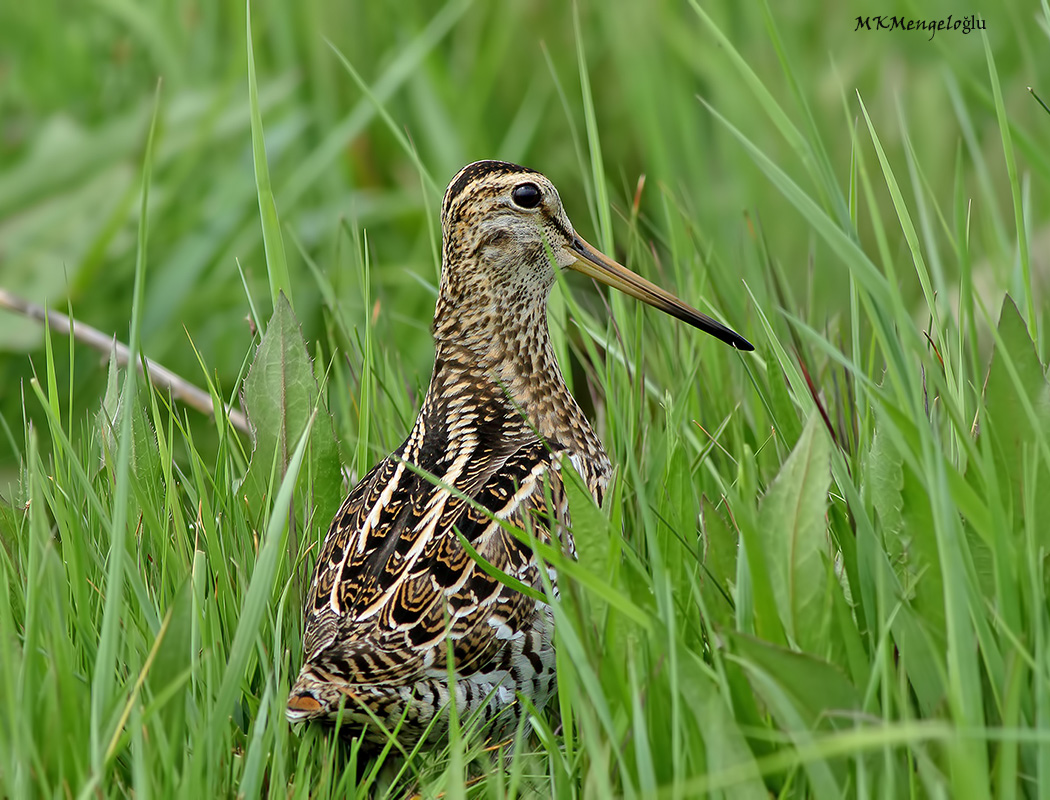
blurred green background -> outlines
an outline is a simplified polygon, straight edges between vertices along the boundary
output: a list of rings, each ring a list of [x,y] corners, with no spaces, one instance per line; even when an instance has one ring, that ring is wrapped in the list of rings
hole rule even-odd
[[[492,763],[453,738],[448,753],[424,751],[387,787],[391,797],[415,782],[425,796],[698,797],[704,786],[726,787],[726,796],[1050,797],[1046,483],[1050,473],[1045,298],[1050,245],[1050,116],[1026,88],[1050,98],[1049,2],[740,4],[726,0],[355,2],[258,0],[250,10],[268,164],[290,269],[294,306],[318,373],[328,372],[323,402],[333,412],[343,462],[358,475],[398,442],[412,420],[432,368],[429,330],[438,277],[438,203],[446,181],[464,164],[480,157],[521,162],[548,174],[580,234],[704,310],[720,316],[759,347],[742,355],[611,295],[612,322],[599,295],[582,279],[553,295],[551,328],[563,367],[619,469],[606,516],[573,512],[580,560],[558,607],[559,706],[538,723],[539,744],[467,790],[468,765]],[[116,459],[104,356],[58,335],[47,354],[40,324],[0,310],[0,794],[347,796],[357,769],[345,769],[344,753],[316,727],[287,727],[284,694],[301,661],[299,599],[335,491],[312,484],[320,499],[282,552],[284,508],[245,500],[246,437],[220,437],[214,421],[180,407],[174,420],[163,406],[167,393],[135,394],[147,411],[129,419]],[[222,0],[0,2],[0,288],[128,341],[139,230],[147,234],[142,351],[202,387],[211,380],[233,402],[257,341],[254,328],[272,317],[247,97],[246,4]],[[857,30],[857,16],[945,19],[982,15],[982,33]],[[158,105],[146,226],[139,225],[141,175],[153,106]],[[990,379],[991,340],[1007,292]]]
[[[808,175],[687,2],[368,2],[259,0],[251,9],[269,163],[296,291],[296,309],[309,342],[322,335],[324,311],[308,262],[329,273],[349,320],[375,316],[377,334],[410,382],[425,384],[430,366],[429,322],[435,291],[436,208],[445,183],[466,161],[493,157],[525,163],[548,174],[559,187],[572,220],[586,238],[598,239],[581,97],[580,62],[589,74],[619,241],[642,174],[641,216],[663,217],[663,189],[691,207],[697,241],[752,286],[762,285],[766,264],[755,254],[756,221],[795,292],[799,315],[824,325],[846,307],[848,277],[699,98],[713,105],[809,191]],[[150,201],[148,268],[142,333],[144,352],[199,384],[204,382],[193,346],[229,394],[251,343],[245,285],[269,314],[247,106],[244,2],[189,0],[64,2],[44,1],[0,6],[0,287],[128,340],[141,162],[154,93],[161,79],[159,130]],[[859,91],[894,165],[909,164],[913,179],[951,209],[959,155],[962,185],[995,207],[972,208],[971,246],[977,283],[992,292],[1019,285],[1017,259],[1006,174],[980,33],[855,30],[857,14],[896,14],[925,19],[983,13],[1020,159],[1046,168],[1050,120],[1025,89],[1029,84],[1049,94],[1046,28],[1034,3],[800,3],[772,10],[785,52],[772,46],[762,6],[729,2],[702,3],[770,92],[789,105],[795,88],[810,106],[795,122],[823,137],[835,170],[847,180]],[[15,476],[23,387],[42,351],[41,326],[0,311],[0,412],[8,427],[0,441],[0,484]],[[1036,283],[1045,272],[1047,186],[1025,181]],[[75,408],[94,409],[105,383],[100,357],[81,347],[72,390]],[[351,229],[367,231],[374,305],[364,308]],[[341,51],[390,116],[385,120],[333,50]],[[935,256],[931,268],[951,285],[954,263]],[[748,310],[724,309],[732,324],[748,333]],[[889,247],[903,256],[906,244],[891,225]],[[779,59],[789,61],[798,86],[789,85]],[[923,219],[936,242],[943,220]],[[410,141],[426,178],[398,138]],[[911,135],[910,155],[899,132],[904,122]],[[885,187],[876,199],[893,216]],[[872,164],[870,138],[859,138]]]

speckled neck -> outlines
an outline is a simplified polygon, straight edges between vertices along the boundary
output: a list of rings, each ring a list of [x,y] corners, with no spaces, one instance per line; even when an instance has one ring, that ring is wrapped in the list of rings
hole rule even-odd
[[[531,306],[523,313],[502,312],[498,305],[490,306],[486,314],[469,313],[463,314],[463,323],[473,316],[474,325],[450,324],[448,316],[435,320],[436,372],[430,391],[443,391],[466,380],[487,384],[500,393],[523,414],[529,425],[548,441],[604,458],[604,451],[595,433],[566,385],[549,339],[545,302],[541,307]]]

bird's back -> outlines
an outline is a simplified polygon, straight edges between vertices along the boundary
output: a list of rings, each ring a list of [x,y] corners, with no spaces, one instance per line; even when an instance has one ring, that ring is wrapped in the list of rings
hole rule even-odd
[[[508,526],[550,543],[554,531],[573,554],[560,472],[564,456],[575,456],[564,446],[543,440],[496,384],[450,369],[444,383],[432,386],[415,426],[402,446],[379,464],[353,489],[335,518],[322,549],[307,602],[303,668],[289,699],[289,719],[334,718],[342,704],[345,729],[352,735],[369,728],[370,711],[392,731],[405,718],[398,736],[402,741],[418,738],[437,715],[430,734],[440,737],[446,725],[439,713],[449,700],[447,659],[451,647],[459,714],[489,716],[512,703],[519,691],[541,707],[553,687],[553,623],[548,605],[507,585],[517,581],[541,593],[545,591],[540,562],[527,540]],[[512,580],[490,576],[470,553],[464,542],[485,562]],[[377,743],[384,737],[373,725],[368,737]],[[549,584],[557,585],[553,570],[548,570]],[[434,381],[443,374],[438,363]]]

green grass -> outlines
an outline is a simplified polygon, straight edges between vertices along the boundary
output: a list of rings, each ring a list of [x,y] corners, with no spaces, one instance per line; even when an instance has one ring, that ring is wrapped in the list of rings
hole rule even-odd
[[[1045,53],[1050,9],[1016,2],[988,8],[985,33],[854,31],[857,10],[826,2],[795,10],[727,3],[430,3],[278,2],[225,2],[103,0],[87,8],[25,3],[1,9],[0,287],[100,328],[250,414],[257,437],[178,405],[138,376],[32,321],[0,312],[0,795],[14,797],[400,797],[413,790],[426,797],[1050,797],[1050,396],[1045,285],[1050,224],[1050,118],[1025,88],[1050,96]],[[551,336],[574,392],[595,422],[618,471],[604,510],[571,492],[579,562],[559,565],[559,696],[500,769],[467,719],[442,748],[367,760],[323,730],[289,728],[282,707],[301,660],[301,604],[320,540],[346,486],[402,440],[414,417],[432,366],[429,324],[437,288],[440,190],[460,165],[485,156],[524,162],[552,177],[580,234],[752,339],[757,352],[742,355],[656,312],[568,277],[551,297]],[[947,3],[887,12],[935,19],[969,12]]]

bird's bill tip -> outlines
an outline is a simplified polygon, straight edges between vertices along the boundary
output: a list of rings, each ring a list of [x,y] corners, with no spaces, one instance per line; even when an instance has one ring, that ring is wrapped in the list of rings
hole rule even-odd
[[[606,256],[576,234],[571,245],[577,259],[571,268],[659,309],[715,337],[741,351],[754,351],[754,346],[743,337],[721,323],[684,303],[676,297]]]

